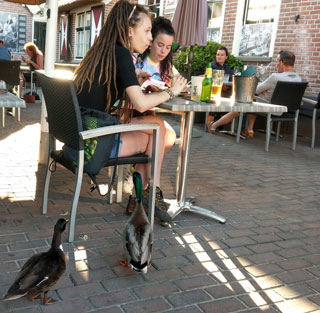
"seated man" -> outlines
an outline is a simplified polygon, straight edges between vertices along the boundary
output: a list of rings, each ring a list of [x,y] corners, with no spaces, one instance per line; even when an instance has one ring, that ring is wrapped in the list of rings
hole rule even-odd
[[[286,51],[281,51],[277,57],[276,61],[276,65],[278,73],[274,73],[269,76],[266,80],[259,84],[256,90],[256,95],[260,95],[266,102],[270,102],[274,89],[278,81],[301,82],[301,78],[298,74],[294,72],[294,68],[295,56],[292,52]],[[208,116],[207,123],[208,128],[211,133],[214,133],[217,127],[224,125],[230,122],[240,114],[235,112],[231,112],[226,114],[221,118],[215,122],[213,116]],[[249,120],[248,128],[244,131],[244,135],[248,137],[253,137],[254,134],[253,129],[254,124],[256,119],[256,115],[252,114],[248,114]]]
[[[5,60],[10,61],[11,59],[11,55],[9,51],[4,45],[4,42],[1,38],[0,40],[0,60]]]

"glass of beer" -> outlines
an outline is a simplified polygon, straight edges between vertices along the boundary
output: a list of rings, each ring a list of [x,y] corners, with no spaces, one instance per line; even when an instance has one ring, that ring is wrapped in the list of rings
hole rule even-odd
[[[212,73],[212,78],[213,82],[212,85],[211,100],[219,100],[221,96],[221,93],[222,87],[224,80],[224,70],[213,70]]]

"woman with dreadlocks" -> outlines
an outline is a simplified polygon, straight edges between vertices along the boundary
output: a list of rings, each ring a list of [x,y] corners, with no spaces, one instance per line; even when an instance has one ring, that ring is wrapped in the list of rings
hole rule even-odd
[[[178,75],[173,79],[171,87],[162,92],[149,94],[144,94],[141,90],[135,71],[132,59],[133,52],[142,53],[148,48],[152,40],[151,29],[151,22],[147,10],[139,5],[134,5],[125,0],[121,0],[114,5],[110,12],[105,23],[102,28],[99,36],[82,61],[75,74],[74,82],[77,89],[80,106],[108,112],[114,111],[114,103],[125,95],[130,99],[125,103],[132,103],[133,108],[140,112],[144,112],[172,98],[180,93],[186,85],[186,79]],[[158,161],[158,175],[156,183],[156,213],[163,221],[171,221],[160,187],[160,177],[161,167],[165,151],[165,127],[163,119],[158,116],[143,116],[130,119],[128,112],[133,110],[121,110],[121,114],[125,122],[157,122],[160,126],[160,135]],[[112,152],[110,157],[127,156],[141,152],[151,155],[152,145],[152,131],[147,131],[121,133],[119,149]],[[147,185],[150,174],[150,164],[137,164],[135,170],[141,174],[144,188],[143,197],[148,198],[149,193]],[[135,194],[129,198],[130,203],[135,204]]]

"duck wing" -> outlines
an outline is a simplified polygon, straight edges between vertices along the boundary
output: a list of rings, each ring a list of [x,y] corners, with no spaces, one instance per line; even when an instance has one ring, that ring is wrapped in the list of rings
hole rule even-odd
[[[153,234],[152,229],[150,224],[147,224],[145,227],[144,233],[142,237],[141,248],[141,264],[147,263],[148,264],[149,264],[151,260],[151,256],[153,239]]]
[[[27,294],[32,295],[37,295],[47,290],[54,285],[64,272],[66,267],[64,253],[57,251],[53,254],[50,250],[49,252],[38,254],[33,256],[26,262],[8,291],[4,298],[8,300],[11,299],[15,299],[23,296]]]

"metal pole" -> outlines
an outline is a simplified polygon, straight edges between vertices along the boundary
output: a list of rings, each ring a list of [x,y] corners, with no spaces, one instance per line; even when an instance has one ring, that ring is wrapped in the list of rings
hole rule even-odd
[[[58,18],[58,1],[54,0],[47,0],[48,10],[50,15],[47,19],[46,36],[45,57],[44,68],[46,75],[53,76],[54,68],[54,63],[56,59],[57,20]],[[39,164],[46,164],[48,157],[49,135],[48,128],[48,124],[46,120],[47,114],[43,95],[42,98],[41,121],[41,132],[39,152]]]

